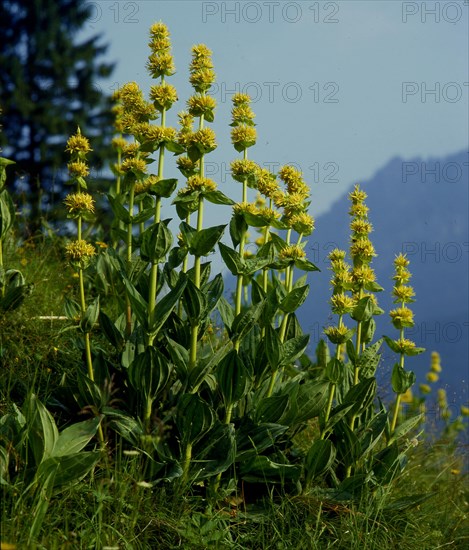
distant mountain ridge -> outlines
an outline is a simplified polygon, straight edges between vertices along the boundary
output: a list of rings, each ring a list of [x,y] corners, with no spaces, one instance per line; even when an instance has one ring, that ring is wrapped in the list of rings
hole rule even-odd
[[[469,283],[468,279],[469,235],[469,153],[463,151],[443,158],[409,159],[393,158],[367,181],[359,182],[368,195],[366,202],[370,209],[369,218],[374,228],[370,236],[378,255],[372,263],[377,275],[377,282],[386,289],[378,295],[379,302],[386,311],[394,307],[391,294],[394,256],[400,252],[406,253],[410,261],[411,283],[416,293],[416,302],[411,305],[415,315],[416,326],[407,332],[408,337],[427,349],[425,353],[408,361],[409,368],[415,371],[420,382],[429,368],[431,351],[439,351],[443,368],[439,387],[448,385],[448,399],[460,402],[468,399],[469,357]],[[310,295],[298,313],[303,327],[311,332],[313,349],[324,326],[337,320],[331,318],[328,303],[331,273],[328,268],[327,254],[334,247],[348,249],[350,219],[348,192],[333,204],[330,210],[316,219],[316,229],[310,238],[307,251],[309,259],[319,266],[322,273],[309,273]],[[398,336],[387,313],[377,319],[378,326],[376,336],[384,334],[394,338]],[[390,370],[394,362],[394,355],[385,348],[384,368]]]

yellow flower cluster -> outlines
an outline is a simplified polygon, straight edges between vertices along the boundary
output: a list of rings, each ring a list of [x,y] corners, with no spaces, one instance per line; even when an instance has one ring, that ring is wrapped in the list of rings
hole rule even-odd
[[[209,90],[215,80],[215,73],[213,69],[213,63],[211,58],[212,54],[211,50],[204,44],[200,44],[192,47],[192,60],[190,66],[190,76],[189,80],[191,84],[197,92],[205,92]]]
[[[165,24],[159,22],[152,25],[150,29],[150,36],[149,47],[151,51],[147,64],[147,69],[152,78],[156,78],[173,75],[175,71],[174,61],[171,52],[170,34]]]

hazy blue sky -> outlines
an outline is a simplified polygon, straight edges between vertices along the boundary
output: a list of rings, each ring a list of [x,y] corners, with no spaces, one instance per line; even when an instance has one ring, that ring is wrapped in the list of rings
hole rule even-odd
[[[230,161],[237,156],[229,141],[231,95],[236,89],[252,95],[258,133],[258,144],[249,150],[250,159],[272,167],[295,162],[312,187],[312,212],[315,216],[328,208],[333,200],[350,184],[368,178],[392,157],[441,156],[468,148],[469,45],[468,18],[468,1],[411,2],[358,0],[327,2],[301,1],[171,1],[149,0],[132,1],[98,0],[90,2],[94,10],[85,33],[101,33],[110,46],[107,57],[118,62],[111,82],[99,84],[107,90],[135,79],[147,93],[152,82],[145,70],[149,25],[161,19],[170,29],[177,72],[169,81],[177,87],[180,100],[168,114],[168,123],[176,126],[177,112],[185,108],[185,103],[192,91],[187,82],[191,45],[204,42],[212,49],[217,81],[213,94],[219,102],[214,126],[220,147],[207,157],[207,168],[225,193],[238,200],[238,189],[227,173]],[[168,171],[173,172],[172,163],[168,163]]]

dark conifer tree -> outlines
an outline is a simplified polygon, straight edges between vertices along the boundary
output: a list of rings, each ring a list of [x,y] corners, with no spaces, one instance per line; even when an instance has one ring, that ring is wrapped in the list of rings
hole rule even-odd
[[[114,65],[100,61],[108,46],[101,44],[99,35],[79,41],[78,36],[91,16],[92,4],[77,0],[1,0],[0,8],[0,104],[3,110],[3,132],[0,143],[6,156],[16,162],[14,184],[16,190],[23,190],[30,208],[29,229],[34,232],[39,229],[44,208],[50,213],[61,201],[68,176],[66,168],[67,157],[64,153],[66,139],[79,127],[92,143],[94,158],[90,154],[90,164],[100,171],[111,151],[112,119],[109,96],[102,91],[102,79],[110,76]]]

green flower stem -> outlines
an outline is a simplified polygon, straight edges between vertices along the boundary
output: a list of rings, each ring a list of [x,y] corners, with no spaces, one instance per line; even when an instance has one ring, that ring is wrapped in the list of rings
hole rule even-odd
[[[329,419],[335,394],[336,388],[336,384],[331,381],[329,389],[329,396],[324,419],[324,425],[326,425]],[[340,359],[341,348],[342,344],[337,344],[336,349],[336,359]],[[339,315],[338,328],[340,328],[343,324],[343,315]],[[324,439],[326,431],[327,430],[323,430],[321,434],[321,439]]]
[[[184,455],[182,468],[183,470],[181,479],[183,484],[187,483],[188,479],[189,470],[192,454],[192,445],[191,443],[187,443]]]
[[[235,317],[241,313],[242,303],[243,277],[242,274],[237,276],[237,281],[235,297]],[[243,232],[240,239],[239,248],[239,253],[242,259],[244,252],[246,241],[246,232]],[[247,179],[245,178],[243,182],[242,191],[242,202],[243,204],[247,202]],[[247,148],[245,148],[243,152],[243,159],[246,160],[247,158]],[[234,346],[236,350],[239,350],[240,341],[236,341]]]
[[[279,335],[279,340],[283,343],[285,339],[288,320],[289,314],[285,313],[281,323]],[[287,293],[291,291],[293,286],[293,266],[289,265],[286,269],[286,279]],[[279,369],[277,369],[272,372],[270,381],[268,389],[265,397],[270,397],[272,394],[279,371]]]
[[[153,401],[151,397],[147,397],[145,405],[144,416],[143,421],[145,432],[148,433],[150,432],[150,425],[152,410]]]
[[[132,258],[132,222],[130,221],[127,227],[127,249],[126,254],[127,266],[130,271],[131,260]],[[132,314],[131,306],[129,297],[126,292],[126,330],[125,328],[126,337],[129,338],[131,334],[132,328],[131,322]],[[134,203],[135,183],[132,183],[130,188],[129,205],[129,213],[131,217],[133,215]]]
[[[401,404],[402,394],[398,393],[396,397],[392,421],[391,423],[390,432],[393,433],[396,427]],[[400,359],[399,363],[401,368],[404,368],[404,361],[405,357],[403,353],[400,354]],[[402,340],[404,337],[404,330],[402,327],[400,330],[400,339]],[[405,304],[403,302],[402,306],[403,308]]]
[[[357,357],[360,355],[361,351],[361,333],[362,325],[361,321],[357,321],[356,342],[356,351]],[[359,370],[358,366],[354,366],[354,385],[358,384]],[[359,291],[359,301],[363,296],[363,288],[361,287]],[[353,425],[352,428],[353,430]]]
[[[152,261],[150,273],[150,282],[148,308],[148,315],[149,327],[151,327],[154,321],[154,314],[156,306],[157,283],[158,273],[158,262]],[[158,181],[163,178],[164,166],[165,147],[163,143],[159,148],[158,169]],[[160,223],[161,219],[161,197],[156,198],[155,206],[154,223]],[[163,109],[161,125],[165,128],[166,114],[166,109]],[[150,336],[148,338],[148,345],[152,345],[154,337]],[[162,83],[164,80],[162,77]]]
[[[192,324],[191,329],[190,343],[189,364],[189,368],[192,369],[195,367],[197,360],[197,347],[199,327],[199,322]],[[195,256],[194,265],[194,283],[197,288],[200,288],[201,256]],[[199,199],[197,217],[197,231],[201,231],[203,227],[204,201],[203,195]],[[204,168],[203,155],[200,160],[200,176],[204,178]],[[203,127],[203,115],[200,118],[200,127]]]

